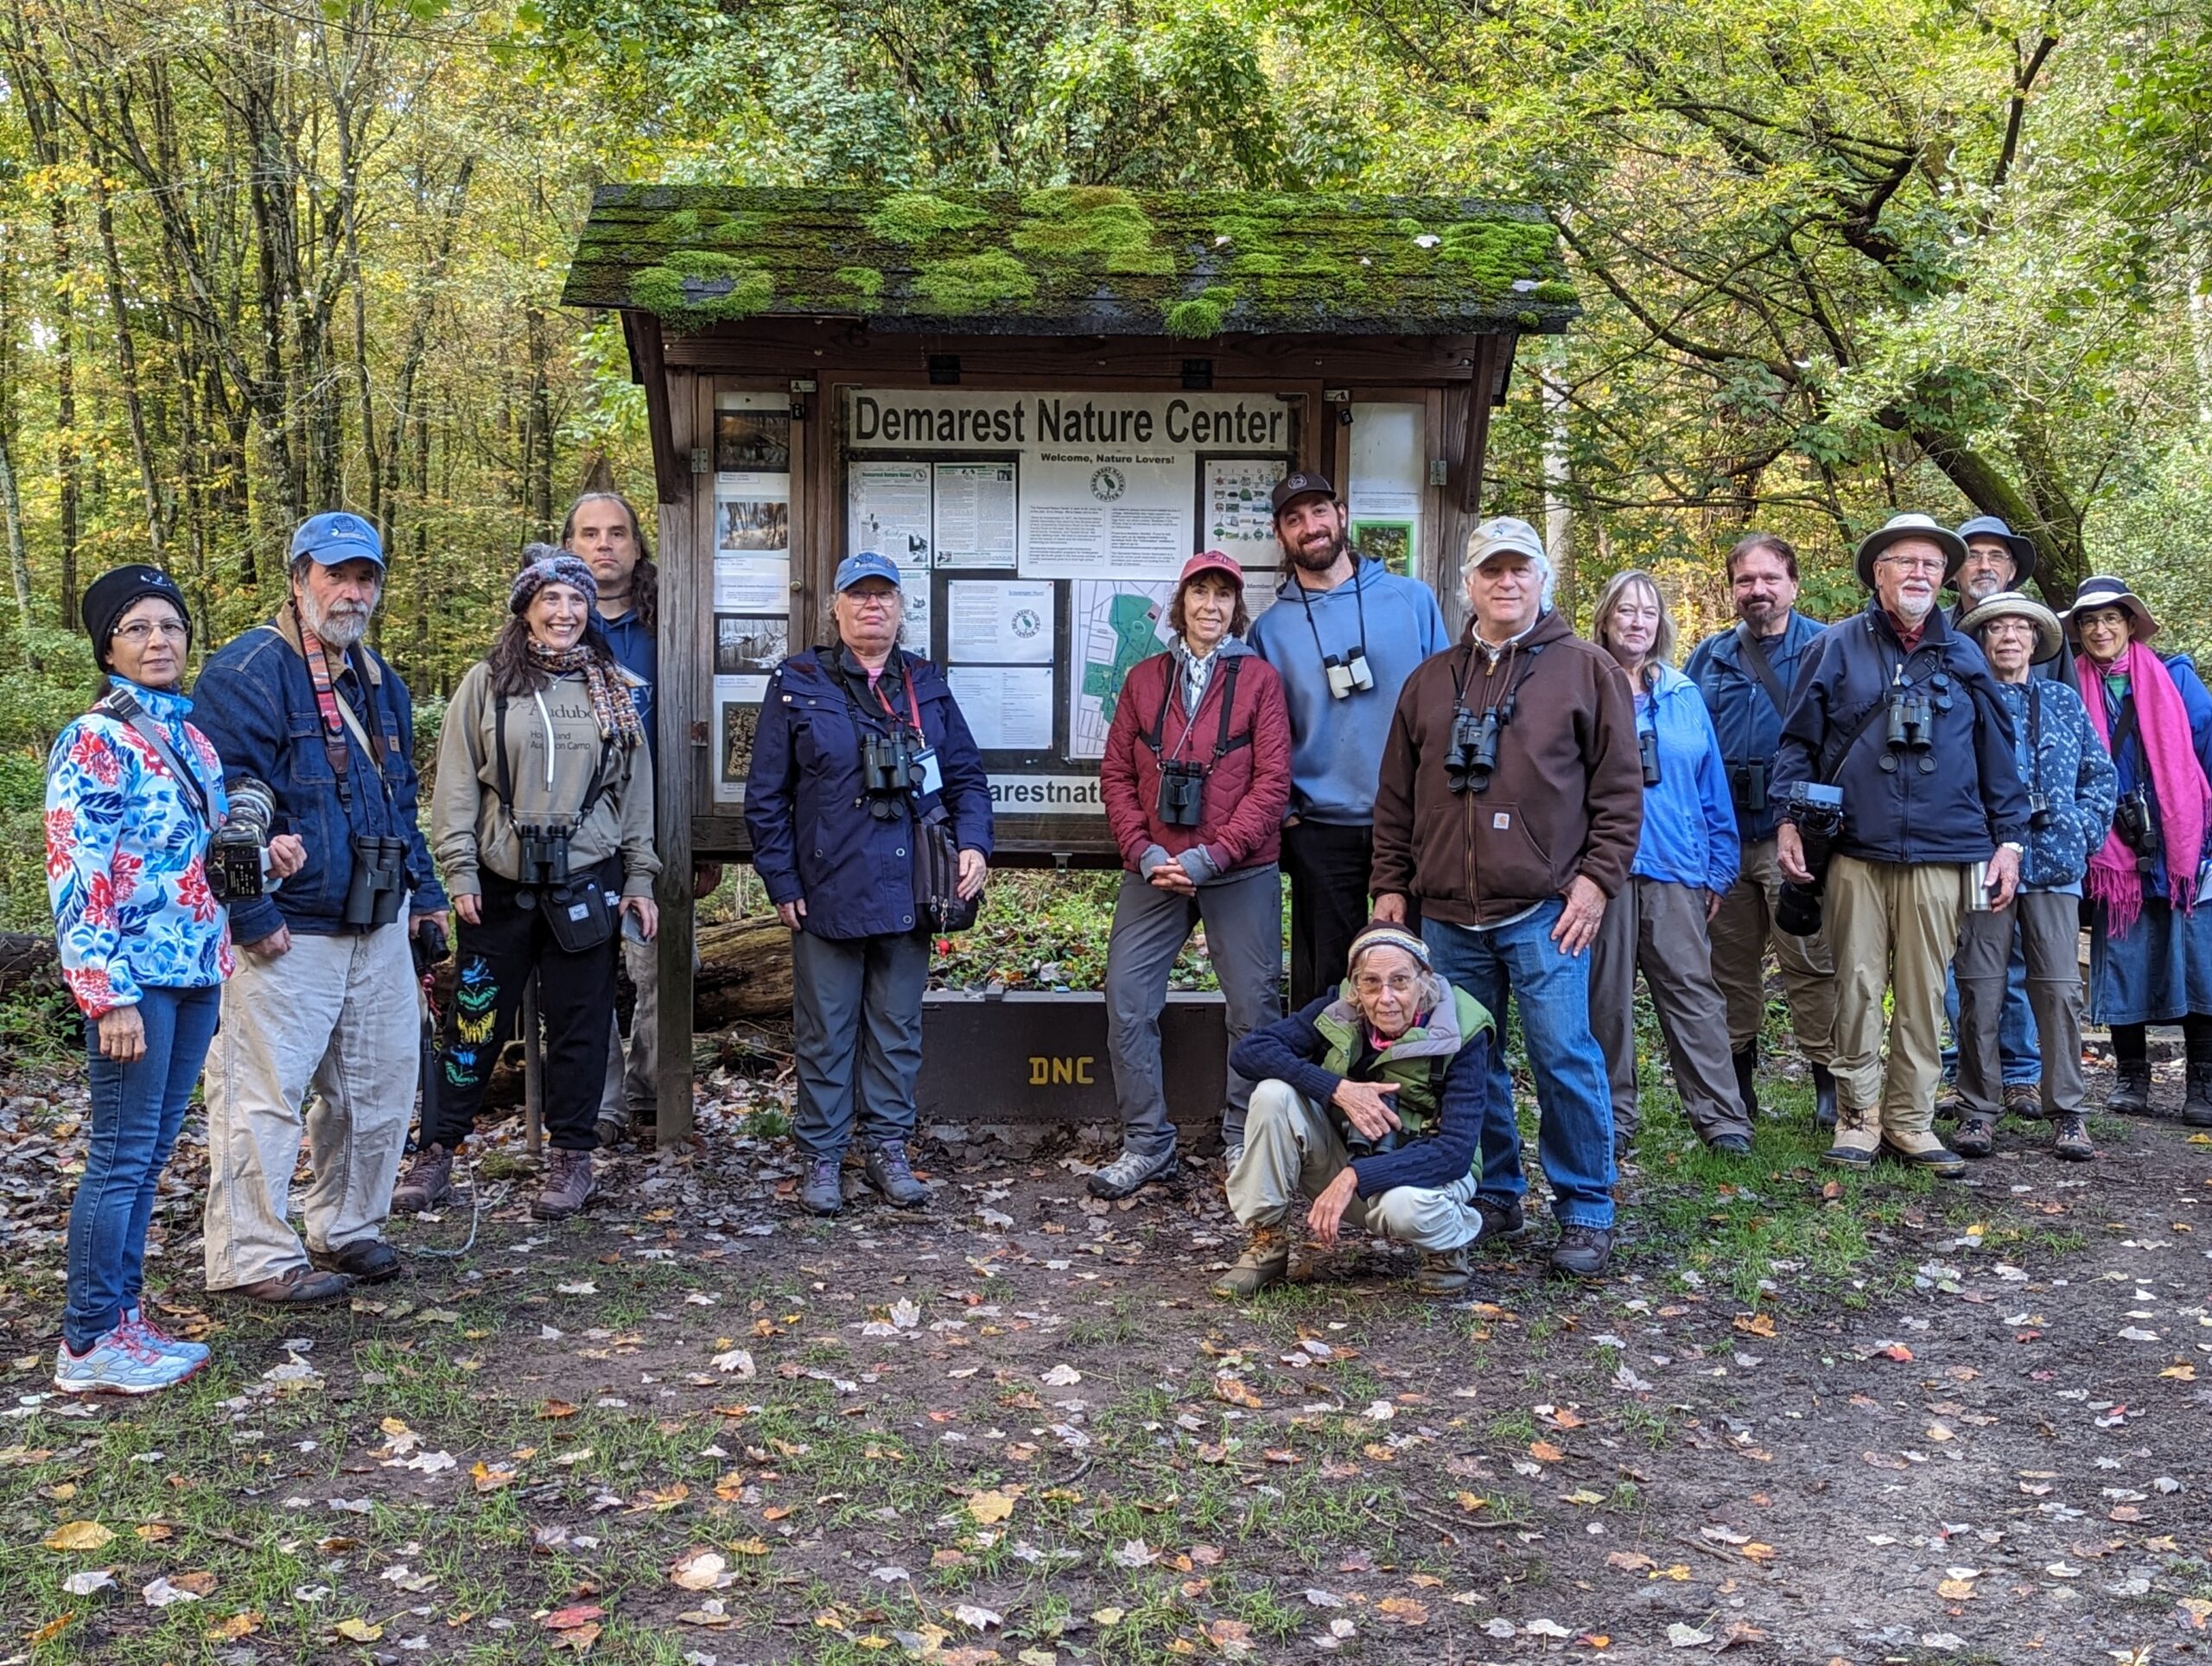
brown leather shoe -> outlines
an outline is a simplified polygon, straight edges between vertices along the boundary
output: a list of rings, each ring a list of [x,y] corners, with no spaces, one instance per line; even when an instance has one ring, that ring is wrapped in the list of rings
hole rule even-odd
[[[550,1152],[545,1180],[531,1211],[533,1218],[543,1220],[565,1219],[581,1211],[598,1193],[591,1152],[556,1148]]]
[[[392,1212],[406,1214],[420,1213],[447,1200],[451,1196],[451,1178],[455,1154],[441,1145],[433,1143],[418,1149],[396,1186],[390,1203]]]
[[[354,1281],[343,1272],[321,1270],[305,1264],[290,1269],[280,1275],[236,1287],[218,1294],[234,1294],[269,1305],[301,1307],[323,1305],[345,1298]]]
[[[397,1276],[401,1270],[401,1260],[393,1247],[378,1238],[360,1239],[326,1251],[309,1250],[310,1262],[319,1269],[343,1274],[361,1283],[383,1282]]]
[[[2002,1093],[2005,1114],[2022,1120],[2037,1121],[2044,1118],[2041,1081],[2006,1084]]]

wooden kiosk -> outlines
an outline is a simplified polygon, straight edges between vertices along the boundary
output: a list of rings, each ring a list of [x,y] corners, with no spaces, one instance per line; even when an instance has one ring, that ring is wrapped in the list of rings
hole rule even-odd
[[[1000,865],[1118,866],[1097,796],[1096,764],[1123,674],[1157,647],[1156,613],[1190,552],[1220,547],[1245,564],[1255,612],[1281,579],[1267,495],[1293,466],[1325,471],[1348,501],[1355,544],[1394,568],[1429,579],[1455,618],[1457,554],[1478,512],[1490,411],[1503,402],[1520,334],[1562,331],[1577,310],[1550,226],[1536,209],[1453,200],[1228,194],[1143,194],[1098,187],[1002,194],[703,187],[604,187],[596,193],[562,297],[567,305],[619,309],[651,424],[659,536],[660,1139],[691,1129],[692,859],[744,857],[743,779],[766,675],[786,652],[823,638],[834,566],[858,548],[890,554],[905,572],[909,645],[943,664],[991,769]],[[1088,1059],[1047,1062],[1013,1048],[1004,1084],[1089,1086]]]

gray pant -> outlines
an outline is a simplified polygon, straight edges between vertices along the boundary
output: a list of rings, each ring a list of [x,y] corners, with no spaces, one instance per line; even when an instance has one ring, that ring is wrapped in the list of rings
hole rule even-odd
[[[1752,1133],[1733,1075],[1726,1006],[1711,970],[1704,889],[1631,876],[1605,908],[1592,950],[1590,976],[1591,1027],[1607,1062],[1616,1141],[1625,1146],[1639,1124],[1633,1002],[1637,971],[1641,969],[1665,1040],[1684,1115],[1700,1140]]]
[[[2017,930],[2026,963],[2026,991],[2037,1030],[2041,1054],[2043,1107],[2046,1118],[2081,1113],[2086,1091],[2081,1066],[2083,995],[2080,978],[2078,898],[2046,892],[2022,892],[2005,910],[1970,910],[1963,916],[1955,966],[1960,996],[1958,1083],[1964,1112],[1994,1116],[2002,1109],[1999,1034],[2008,963]]]
[[[1241,1224],[1302,1226],[1303,1205],[1318,1196],[1351,1161],[1340,1132],[1329,1112],[1279,1079],[1259,1082],[1251,1098],[1251,1125],[1243,1156],[1228,1176],[1227,1198]],[[1481,1219],[1471,1206],[1481,1177],[1473,1170],[1440,1188],[1395,1186],[1370,1198],[1352,1198],[1343,1217],[1344,1225],[1430,1252],[1448,1253],[1476,1240]]]
[[[854,939],[827,939],[804,930],[792,934],[794,1043],[798,1093],[793,1133],[798,1146],[810,1156],[841,1156],[853,1138],[855,1119],[855,1065],[861,1138],[868,1143],[911,1138],[916,1120],[913,1091],[921,1060],[921,1013],[928,970],[929,940],[925,932],[876,935]]]
[[[651,1124],[655,1121],[657,1104],[658,1014],[658,944],[639,943],[622,936],[620,940],[623,967],[634,989],[636,999],[626,1055],[618,1014],[613,1021],[608,1061],[598,1114],[601,1118],[623,1123]]]
[[[1831,1063],[1836,984],[1835,969],[1824,930],[1810,937],[1794,937],[1773,923],[1782,883],[1775,836],[1742,845],[1740,874],[1709,926],[1712,974],[1726,998],[1732,1051],[1740,1051],[1757,1044],[1767,1009],[1763,963],[1771,941],[1797,1044],[1808,1062],[1825,1065]]]
[[[1173,963],[1196,924],[1204,921],[1211,960],[1224,995],[1227,1040],[1231,1050],[1247,1032],[1279,1016],[1281,958],[1281,881],[1276,864],[1239,871],[1190,895],[1164,890],[1134,874],[1124,873],[1112,923],[1105,981],[1109,1052],[1126,1150],[1162,1159],[1176,1146],[1164,1095],[1159,1021]],[[1242,1142],[1253,1083],[1231,1071],[1228,1073],[1223,1138],[1231,1148]]]

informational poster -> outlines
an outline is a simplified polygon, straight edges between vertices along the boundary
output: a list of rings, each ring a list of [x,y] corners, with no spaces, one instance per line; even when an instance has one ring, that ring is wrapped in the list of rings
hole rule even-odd
[[[1052,578],[1174,577],[1194,549],[1188,461],[1168,457],[1107,461],[1100,451],[1077,454],[1042,453],[1027,471],[1020,570],[1023,575]]]
[[[787,609],[789,600],[789,556],[769,556],[718,555],[715,558],[713,605],[716,611],[758,613]]]
[[[1068,697],[1070,715],[1067,757],[1096,760],[1103,755],[1106,739],[1128,673],[1145,658],[1161,651],[1160,631],[1173,588],[1172,582],[1077,581],[1071,587],[1069,637]]]
[[[716,477],[715,533],[716,555],[780,554],[787,557],[790,545],[789,476],[734,473]]]
[[[1011,568],[1016,564],[1016,466],[1010,462],[936,463],[934,477],[934,563],[940,568]]]
[[[766,676],[716,676],[713,679],[715,723],[715,759],[714,796],[719,803],[743,804],[745,780],[749,771],[760,709],[767,682]]]
[[[950,665],[944,671],[948,683],[980,750],[1032,753],[1049,750],[1053,741],[1055,677],[1051,667]]]
[[[933,626],[931,582],[928,573],[901,569],[900,586],[903,601],[903,641],[916,652],[925,653],[932,639]]]
[[[711,537],[713,634],[710,712],[713,734],[712,797],[717,804],[740,805],[769,674],[790,652],[791,422],[788,393],[734,391],[716,395],[713,431],[714,499]]]
[[[1411,574],[1417,523],[1413,518],[1385,519],[1353,518],[1349,525],[1349,540],[1359,555],[1378,561],[1391,573],[1402,575]]]
[[[902,568],[928,569],[932,544],[932,468],[929,463],[857,461],[851,465],[849,499],[851,509],[850,552],[873,550],[888,556]]]
[[[716,676],[768,675],[790,652],[788,615],[753,616],[717,614],[715,620],[715,635],[714,669]]]
[[[1048,665],[1053,656],[1054,587],[1046,582],[961,580],[946,584],[947,620],[944,653],[947,662]]]
[[[1427,478],[1423,406],[1409,403],[1360,402],[1351,404],[1351,466],[1347,491],[1350,540],[1359,553],[1380,562],[1393,573],[1412,574],[1418,559],[1421,534],[1421,511]]]
[[[1205,463],[1202,500],[1204,546],[1224,551],[1247,568],[1275,565],[1281,559],[1281,549],[1276,538],[1271,499],[1274,485],[1288,469],[1285,459],[1207,459]]]

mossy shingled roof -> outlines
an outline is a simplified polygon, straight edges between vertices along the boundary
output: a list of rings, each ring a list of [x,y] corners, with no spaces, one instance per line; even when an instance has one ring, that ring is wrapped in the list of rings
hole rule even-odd
[[[563,292],[565,304],[646,310],[680,330],[756,316],[857,316],[886,331],[1205,336],[1225,333],[1433,335],[1560,329],[1579,311],[1553,229],[1536,207],[1446,198],[1222,193],[1138,194],[1111,188],[1057,188],[1026,193],[903,192],[849,188],[607,186],[597,191]]]

